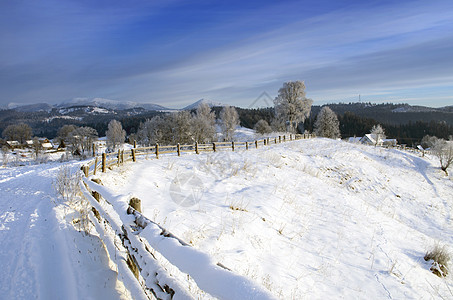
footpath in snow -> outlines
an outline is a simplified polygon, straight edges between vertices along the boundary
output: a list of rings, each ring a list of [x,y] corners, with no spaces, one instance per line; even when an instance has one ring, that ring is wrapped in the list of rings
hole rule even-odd
[[[61,165],[57,162],[39,165],[10,168],[0,168],[0,299],[128,299],[127,293],[122,287],[115,270],[111,269],[105,250],[98,237],[84,234],[75,230],[71,223],[76,217],[73,210],[61,203],[51,185]],[[80,163],[69,163],[74,171],[78,170]]]

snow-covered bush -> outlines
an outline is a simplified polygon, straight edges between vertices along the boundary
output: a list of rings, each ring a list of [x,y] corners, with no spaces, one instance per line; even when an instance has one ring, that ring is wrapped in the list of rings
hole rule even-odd
[[[255,124],[254,129],[257,133],[262,134],[270,133],[272,130],[272,129],[268,123],[268,122],[262,119]]]
[[[432,273],[440,277],[445,277],[448,273],[449,268],[448,267],[449,263],[451,259],[451,256],[446,247],[442,247],[438,245],[436,245],[433,249],[429,251],[425,254],[424,259],[426,261],[432,261],[432,265],[430,269]]]
[[[3,166],[7,166],[9,159],[9,155],[10,151],[9,151],[8,147],[4,146],[1,148],[2,160],[2,164]]]
[[[80,180],[80,173],[72,173],[70,168],[67,166],[62,166],[58,171],[55,180],[54,178],[53,186],[58,195],[62,197],[64,201],[66,201],[70,204],[75,202],[80,193],[80,188],[79,184]]]
[[[90,207],[87,201],[83,199],[80,186],[81,178],[80,172],[71,172],[71,169],[67,166],[62,166],[58,171],[56,177],[53,182],[53,186],[58,195],[62,197],[63,201],[67,203],[68,206],[76,212],[76,217],[73,218],[73,223],[77,229],[86,234],[89,232],[89,223],[90,225],[89,217]]]

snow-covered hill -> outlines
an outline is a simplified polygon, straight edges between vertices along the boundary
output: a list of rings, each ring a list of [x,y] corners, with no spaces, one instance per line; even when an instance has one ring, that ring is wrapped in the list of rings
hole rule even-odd
[[[451,278],[441,279],[431,273],[422,256],[438,243],[453,249],[453,224],[451,218],[453,206],[453,180],[440,171],[436,159],[402,151],[350,144],[340,141],[314,139],[281,144],[246,152],[223,152],[148,160],[129,165],[100,176],[105,185],[115,194],[128,194],[142,199],[145,214],[187,242],[204,251],[237,273],[247,276],[267,288],[280,299],[329,298],[389,298],[403,299],[452,298],[453,284]]]
[[[453,298],[452,275],[442,279],[429,272],[430,265],[423,260],[424,253],[439,243],[453,250],[453,177],[445,176],[434,157],[422,157],[417,153],[359,145],[324,139],[312,139],[279,144],[246,151],[186,154],[181,157],[162,155],[157,161],[152,156],[97,175],[115,199],[129,199],[132,195],[141,199],[145,215],[222,264],[268,289],[280,299],[358,298],[414,299]],[[51,186],[60,163],[0,169],[0,241],[3,245],[0,252],[0,293],[7,298],[71,298],[107,298],[134,297],[139,295],[120,295],[121,279],[108,261],[96,235],[84,236],[73,229],[74,212],[61,203]],[[194,297],[210,298],[194,290],[190,291]],[[73,169],[79,169],[80,162],[69,162]]]

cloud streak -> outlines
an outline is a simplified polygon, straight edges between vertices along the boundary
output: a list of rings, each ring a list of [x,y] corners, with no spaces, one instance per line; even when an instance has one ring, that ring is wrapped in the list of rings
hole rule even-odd
[[[394,99],[405,98],[399,91],[422,86],[439,86],[438,101],[424,104],[438,106],[451,104],[453,58],[453,4],[449,1],[388,3],[384,5],[366,5],[353,2],[341,7],[337,2],[315,2],[307,9],[299,2],[283,2],[264,5],[258,9],[251,6],[241,7],[211,7],[200,4],[189,8],[193,15],[185,17],[188,5],[177,1],[168,3],[164,6],[137,6],[133,7],[76,5],[64,2],[51,2],[46,13],[37,13],[34,7],[3,7],[0,17],[9,16],[1,21],[0,72],[1,102],[33,102],[37,100],[54,101],[83,96],[154,102],[173,107],[180,107],[203,97],[212,98],[235,105],[246,106],[265,90],[273,96],[285,80],[306,80],[308,95],[316,101],[326,102],[357,93],[373,96],[381,91],[390,91],[388,97]],[[172,21],[170,17],[180,17],[179,21]],[[405,97],[412,102],[414,97]]]

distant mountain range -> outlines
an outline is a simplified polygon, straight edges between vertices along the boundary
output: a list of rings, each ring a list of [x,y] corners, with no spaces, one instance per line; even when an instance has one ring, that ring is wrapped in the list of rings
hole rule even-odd
[[[46,103],[40,103],[23,105],[16,103],[11,103],[0,108],[4,110],[14,110],[20,112],[50,112],[56,108],[84,107],[98,107],[116,111],[121,110],[126,110],[138,108],[141,108],[148,111],[174,111],[175,109],[168,108],[154,103],[142,103],[130,101],[120,101],[101,98],[95,98],[91,99],[87,98],[74,98],[76,99],[67,100],[57,104],[53,105]],[[200,103],[207,103],[210,107],[217,106],[225,106],[224,104],[206,99],[201,99],[181,109],[183,110],[192,110],[197,108]]]

